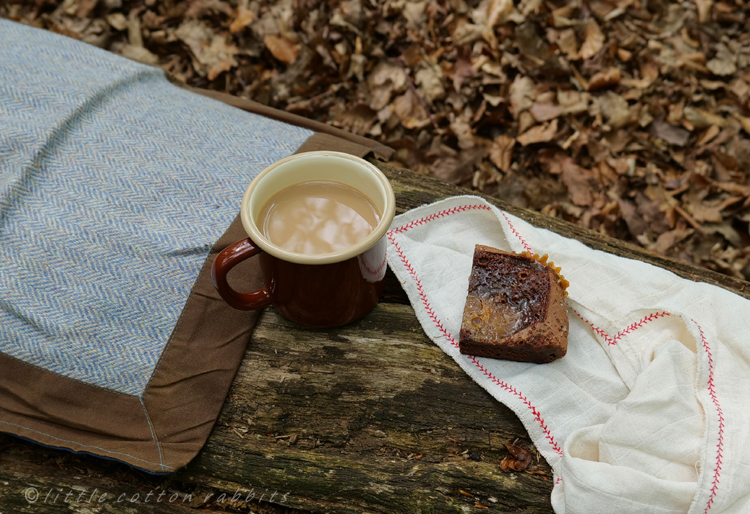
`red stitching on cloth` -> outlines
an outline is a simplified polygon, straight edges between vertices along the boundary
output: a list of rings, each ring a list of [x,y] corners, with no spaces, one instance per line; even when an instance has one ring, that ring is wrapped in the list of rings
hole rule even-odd
[[[571,307],[573,311],[579,318],[590,326],[596,334],[606,341],[608,345],[615,345],[622,338],[645,325],[650,322],[663,317],[671,316],[671,313],[664,311],[656,312],[648,315],[638,321],[633,323],[619,332],[613,337],[592,322],[585,318],[577,311]]]
[[[446,329],[431,307],[418,276],[395,239],[395,234],[404,232],[409,229],[441,217],[471,209],[490,209],[486,206],[472,205],[448,209],[420,219],[388,232],[388,238],[395,248],[403,264],[414,280],[425,310],[440,332],[445,336],[452,346],[456,347],[459,345]],[[716,459],[710,496],[703,514],[707,514],[713,504],[718,491],[723,461],[723,451],[725,422],[720,404],[715,390],[713,357],[710,346],[701,327],[696,321],[692,320],[698,328],[708,360],[709,369],[708,390],[711,399],[716,408],[719,425]],[[480,364],[474,355],[467,357],[487,378],[500,387],[520,399],[531,411],[535,420],[539,423],[548,442],[559,455],[564,454],[536,407],[519,391],[505,382],[501,381]],[[586,323],[610,345],[616,344],[620,339],[657,319],[673,315],[665,311],[652,313],[625,328],[612,337],[573,309],[576,315]],[[500,211],[513,233],[521,242],[525,250],[533,254],[530,246],[515,228],[504,212]],[[563,479],[559,478],[556,483],[560,483]]]
[[[515,388],[498,379],[478,362],[477,358],[473,356],[468,356],[468,359],[486,376],[494,383],[517,397],[531,410],[535,420],[539,423],[546,438],[555,451],[562,456],[563,451],[555,440],[540,413],[526,397]]]
[[[367,265],[363,258],[361,261],[365,271],[371,275],[377,275],[383,268],[386,264],[387,260],[387,253],[383,260],[381,263],[375,270],[371,270]]]
[[[702,344],[707,356],[709,373],[708,384],[707,388],[711,399],[716,408],[719,423],[718,438],[716,449],[716,463],[714,470],[710,495],[705,508],[704,513],[705,514],[711,509],[718,490],[723,461],[723,449],[725,424],[722,410],[715,390],[713,357],[709,343],[701,326],[693,318],[693,322],[697,326],[702,340]]]
[[[409,229],[441,217],[471,209],[490,209],[486,206],[476,205],[471,205],[445,210],[430,216],[425,217],[388,232],[388,239],[394,247],[404,267],[412,277],[416,286],[421,301],[426,313],[441,333],[454,348],[460,346],[443,325],[431,306],[418,275],[395,238],[395,234],[402,233]],[[530,400],[514,387],[500,380],[490,372],[473,356],[468,356],[468,360],[474,364],[488,379],[506,391],[516,396],[531,411],[534,418],[539,424],[546,438],[556,453],[563,456],[563,452],[537,408],[532,404]]]
[[[707,388],[712,402],[716,409],[719,424],[718,433],[718,439],[716,447],[716,458],[709,498],[704,511],[705,514],[711,509],[718,491],[723,462],[725,421],[715,388],[713,355],[709,344],[701,325],[695,320],[691,319],[698,329],[701,337],[702,346],[707,356],[709,375]],[[609,336],[605,331],[595,325],[573,309],[576,315],[586,323],[610,345],[616,344],[618,340],[656,319],[674,315],[665,311],[655,312],[628,326],[613,337]]]
[[[410,229],[428,222],[453,214],[470,210],[492,210],[488,205],[463,205],[461,206],[455,207],[437,212],[425,217],[415,220],[395,229],[391,230],[388,234],[393,234],[402,233]]]
[[[524,248],[524,250],[532,254],[534,253],[530,246],[517,230],[516,230],[514,226],[507,215],[502,211],[500,211],[507,223],[512,233],[519,239],[521,243]]]
[[[395,240],[393,232],[388,232],[388,238],[393,246],[395,247],[400,259],[409,273],[413,278],[424,308],[430,318],[443,335],[450,341],[453,346],[457,347],[458,345],[445,328],[442,323],[433,310],[425,294],[423,286],[414,269],[409,262],[400,246]]]

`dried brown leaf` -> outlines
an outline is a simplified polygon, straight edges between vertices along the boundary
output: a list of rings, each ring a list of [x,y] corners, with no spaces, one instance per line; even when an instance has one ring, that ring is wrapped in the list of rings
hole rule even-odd
[[[484,25],[473,24],[463,19],[456,26],[455,30],[453,31],[452,38],[456,45],[462,46],[464,45],[468,45],[482,38],[485,29]]]
[[[491,160],[498,168],[504,172],[509,172],[511,168],[513,150],[516,140],[506,135],[502,135],[495,138],[490,148],[489,155]]]
[[[539,14],[540,8],[542,7],[543,1],[541,0],[521,0],[519,4],[519,10],[524,16],[528,16],[532,14]]]
[[[565,54],[568,59],[575,60],[578,58],[578,44],[574,29],[567,29],[560,32],[557,41],[557,43],[561,51]]]
[[[558,67],[558,59],[552,51],[543,37],[540,37],[541,33],[541,29],[535,21],[529,20],[516,28],[515,35],[515,42],[519,49],[521,54],[535,66],[540,66],[547,65],[551,67]]]
[[[485,18],[486,22],[485,24],[486,28],[485,30],[492,30],[496,25],[505,21],[506,17],[513,12],[514,6],[512,0],[489,0]]]
[[[455,156],[447,152],[437,159],[430,167],[432,174],[436,177],[447,182],[455,183],[459,183],[468,179],[472,176],[475,164],[482,158],[484,149],[476,148],[461,152]]]
[[[121,54],[125,57],[149,65],[157,65],[159,62],[159,57],[144,47],[140,47],[128,44],[121,49]]]
[[[721,212],[721,204],[711,204],[707,203],[700,193],[696,190],[691,190],[689,193],[683,196],[683,205],[686,211],[699,223],[707,222],[712,223],[720,223],[723,218]]]
[[[591,96],[587,93],[583,93],[576,91],[569,91],[559,90],[557,94],[557,101],[561,108],[562,114],[580,114],[588,111]]]
[[[212,80],[222,72],[228,70],[237,65],[235,58],[239,48],[227,41],[228,34],[216,34],[214,30],[202,21],[190,19],[179,26],[174,34],[190,48],[194,61],[194,66],[198,72]]]
[[[575,205],[584,207],[589,206],[593,203],[593,194],[591,182],[594,176],[590,171],[575,164],[572,159],[568,158],[562,162],[561,179],[567,188],[571,199]]]
[[[632,201],[624,199],[619,199],[618,202],[620,213],[627,226],[630,233],[634,238],[637,238],[643,234],[648,230],[648,225],[646,222],[638,212],[636,205]]]
[[[88,18],[96,7],[100,0],[79,0],[77,3],[77,8],[75,9],[75,13],[76,17],[81,18]]]
[[[471,126],[469,122],[463,115],[455,119],[449,126],[457,138],[459,148],[464,149],[474,148],[475,144],[474,135],[472,132]]]
[[[721,190],[747,198],[750,197],[750,185],[740,184],[733,182],[727,182],[713,181],[711,184]]]
[[[651,125],[651,134],[673,145],[679,146],[681,147],[686,145],[690,136],[690,132],[680,127],[675,126],[660,120],[656,120]]]
[[[401,122],[404,127],[408,129],[412,129],[421,127],[429,123],[429,118],[421,103],[411,89],[407,89],[405,93],[395,98],[393,102],[394,112]]]
[[[532,457],[531,453],[527,450],[521,447],[514,445],[506,444],[505,446],[509,453],[501,462],[501,468],[504,472],[515,471],[524,471],[529,465],[531,463]]]
[[[617,53],[618,58],[623,62],[626,63],[630,61],[632,57],[632,52],[622,48],[618,48]]]
[[[586,60],[591,59],[602,48],[605,41],[605,37],[596,21],[590,20],[585,27],[585,39],[581,47],[579,55],[580,58]]]
[[[464,81],[474,75],[476,71],[472,65],[471,50],[469,47],[463,47],[458,50],[458,56],[454,67],[453,78],[454,90],[459,92]]]
[[[650,83],[656,81],[659,77],[660,72],[659,65],[656,63],[651,55],[647,53],[643,55],[639,56],[638,63],[641,75],[643,79],[647,79]]]
[[[713,6],[713,0],[695,0],[696,5],[698,14],[698,20],[700,23],[704,23],[710,20],[711,11]]]
[[[184,14],[185,18],[198,18],[215,13],[222,13],[226,15],[231,16],[233,13],[232,7],[226,2],[219,0],[192,0],[188,3],[188,7]]]
[[[562,110],[559,105],[554,104],[550,102],[535,102],[532,106],[529,111],[538,122],[548,121],[558,117],[562,114]]]
[[[403,92],[407,85],[407,79],[403,69],[396,64],[388,61],[380,61],[370,73],[367,78],[370,96],[370,107],[375,110],[380,110],[388,104],[392,95]]]
[[[742,77],[736,77],[729,85],[729,91],[733,93],[742,102],[746,101],[750,93],[750,86]]]
[[[237,65],[235,57],[239,49],[236,46],[227,42],[227,38],[223,35],[216,34],[212,40],[204,57],[207,68],[207,78],[212,81],[221,73],[229,70]]]
[[[683,114],[685,119],[690,122],[690,124],[696,128],[701,129],[706,128],[712,125],[716,125],[719,127],[725,127],[728,121],[721,116],[704,110],[688,106],[684,108]]]
[[[691,214],[696,221],[700,223],[704,222],[717,223],[721,222],[722,218],[721,212],[719,208],[715,206],[711,206],[700,203],[690,203],[685,206],[686,210]]]
[[[375,120],[377,113],[364,104],[360,104],[353,106],[347,106],[342,103],[331,110],[334,116],[335,125],[355,134],[363,134],[368,131]]]
[[[402,16],[407,20],[407,27],[413,30],[417,30],[424,26],[426,20],[425,11],[427,4],[425,0],[421,1],[412,1],[406,3],[402,12]]]
[[[558,150],[553,152],[540,152],[539,157],[539,161],[543,168],[551,175],[560,175],[562,172],[562,166],[567,156],[566,154]]]
[[[348,79],[355,75],[360,82],[364,81],[365,68],[367,64],[367,57],[363,55],[359,54],[353,54],[350,59],[349,66],[346,77]]]
[[[444,98],[446,93],[442,81],[443,75],[440,67],[426,62],[423,66],[418,69],[415,75],[415,82],[418,86],[419,91],[422,96],[428,103],[432,104],[437,100]]]
[[[738,120],[739,120],[742,127],[745,131],[747,133],[750,135],[750,117],[747,117],[739,115],[735,115]]]
[[[682,119],[684,114],[685,101],[684,99],[676,103],[673,103],[668,106],[668,115],[666,120],[668,123],[675,124],[679,123]]]
[[[713,234],[720,234],[730,243],[731,247],[721,252],[718,247],[712,248],[712,253],[716,252],[717,256],[724,261],[723,266],[730,271],[731,267],[728,261],[736,259],[736,255],[737,249],[745,246],[746,237],[743,237],[731,224],[730,220],[725,220],[720,223],[714,224],[708,224],[704,226],[706,233]],[[737,278],[742,278],[738,276]]]
[[[237,9],[236,15],[229,27],[230,34],[234,34],[241,31],[253,22],[255,18],[254,12],[245,8],[241,6]]]
[[[340,11],[345,21],[355,28],[362,28],[362,24],[366,19],[366,14],[363,8],[362,1],[360,0],[346,0],[340,3]]]
[[[554,119],[549,123],[533,127],[518,137],[517,140],[522,146],[526,146],[537,143],[548,142],[552,140],[557,132],[558,126],[558,120]]]
[[[691,228],[677,228],[660,234],[652,245],[649,245],[649,249],[664,254],[676,244],[693,234],[695,230]]]
[[[273,56],[284,64],[289,65],[296,60],[299,50],[299,46],[283,36],[271,34],[267,34],[263,39],[264,44]]]
[[[721,130],[717,125],[712,125],[701,134],[695,144],[696,144],[697,148],[707,144],[711,141],[718,136]]]
[[[519,115],[518,126],[518,135],[522,134],[532,127],[538,124],[537,123],[532,114],[528,111],[524,111]]]
[[[719,43],[717,46],[717,55],[707,63],[706,66],[710,71],[717,75],[724,76],[730,76],[735,74],[737,70],[736,59],[736,54],[729,49],[726,45]]]
[[[106,20],[110,26],[119,31],[125,31],[128,27],[128,21],[122,12],[117,12],[106,15]]]
[[[534,104],[534,83],[532,79],[526,76],[518,75],[510,87],[510,110],[514,118],[517,119],[522,111],[529,109]]]
[[[616,93],[612,91],[608,91],[597,99],[602,113],[606,120],[608,125],[614,128],[619,128],[631,122],[633,117],[626,100]]]
[[[143,13],[142,22],[143,26],[147,29],[151,31],[156,31],[163,28],[166,18],[163,16],[157,15],[153,10],[148,10]]]
[[[589,80],[587,89],[591,91],[619,84],[622,78],[621,72],[619,68],[611,67],[609,69],[599,72],[592,76]]]

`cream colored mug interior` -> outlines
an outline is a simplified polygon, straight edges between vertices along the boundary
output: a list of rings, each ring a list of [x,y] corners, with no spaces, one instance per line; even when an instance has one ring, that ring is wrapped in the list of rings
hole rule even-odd
[[[344,153],[328,151],[318,151],[297,154],[281,160],[268,167],[252,180],[243,197],[241,208],[241,220],[245,230],[253,242],[263,250],[285,261],[306,264],[322,264],[338,262],[357,256],[370,248],[384,236],[392,222],[395,212],[395,197],[389,182],[379,169],[365,160]],[[381,214],[380,222],[367,238],[352,246],[338,252],[308,255],[291,252],[273,244],[264,236],[257,224],[257,217],[264,204],[276,193],[292,185],[308,181],[333,181],[345,184],[355,188],[370,198]]]

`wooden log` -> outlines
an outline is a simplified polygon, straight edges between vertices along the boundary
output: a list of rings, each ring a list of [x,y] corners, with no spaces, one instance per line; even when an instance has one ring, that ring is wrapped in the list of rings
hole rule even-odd
[[[56,512],[64,507],[74,512],[87,512],[91,502],[62,501],[71,489],[74,497],[107,494],[104,503],[114,509],[120,496],[141,508],[150,490],[153,512],[185,512],[192,508],[229,506],[234,495],[253,509],[262,495],[281,505],[316,512],[463,512],[464,507],[487,506],[488,510],[533,513],[550,513],[551,471],[535,453],[535,460],[525,473],[503,473],[498,465],[506,454],[505,445],[516,441],[531,446],[521,424],[507,408],[494,400],[425,336],[409,305],[383,303],[362,320],[336,330],[311,330],[296,326],[268,308],[262,315],[219,420],[206,447],[188,467],[168,477],[152,477],[112,462],[50,450],[6,438],[0,474],[0,505],[13,507],[12,512]],[[23,493],[32,486],[42,495],[60,496],[56,502],[28,504]],[[161,503],[153,503],[162,490],[166,491]],[[163,500],[176,495],[178,499],[170,505]]]
[[[169,476],[151,476],[111,461],[49,449],[7,436],[0,437],[0,514],[37,513],[145,512],[187,514],[193,512],[330,512],[334,513],[495,512],[550,513],[551,469],[533,448],[521,424],[511,411],[493,399],[425,336],[395,277],[391,274],[384,302],[362,320],[338,329],[310,330],[288,323],[270,307],[261,316],[223,410],[204,450],[185,468]],[[713,283],[748,297],[745,282],[665,258],[565,222],[489,199],[492,203],[532,223],[579,240],[588,246],[665,267],[686,278]],[[453,195],[469,193],[463,189],[378,162],[393,184],[399,212]],[[506,454],[505,444],[526,445],[535,457],[524,472],[506,473],[499,466]]]

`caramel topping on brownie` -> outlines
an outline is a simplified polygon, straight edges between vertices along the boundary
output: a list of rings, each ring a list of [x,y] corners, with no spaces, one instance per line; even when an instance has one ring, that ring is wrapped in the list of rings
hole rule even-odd
[[[547,262],[547,256],[508,253],[486,246],[476,245],[460,335],[459,346],[461,353],[480,356],[527,362],[546,363],[564,356],[567,349],[568,321],[564,300],[566,294],[567,281],[559,274],[560,269]]]

